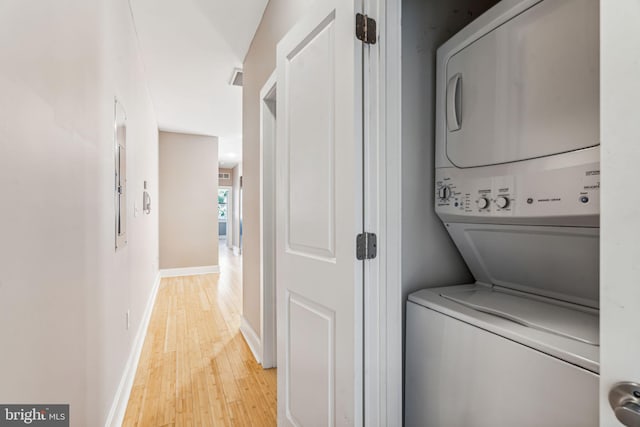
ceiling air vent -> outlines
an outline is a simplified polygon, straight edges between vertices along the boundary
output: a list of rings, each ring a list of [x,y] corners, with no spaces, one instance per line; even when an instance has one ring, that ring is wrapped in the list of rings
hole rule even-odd
[[[226,180],[230,179],[230,173],[219,173],[218,175],[219,179],[223,179]]]
[[[242,87],[243,85],[243,73],[242,69],[238,68],[234,69],[230,83],[230,84],[234,86],[238,86]]]

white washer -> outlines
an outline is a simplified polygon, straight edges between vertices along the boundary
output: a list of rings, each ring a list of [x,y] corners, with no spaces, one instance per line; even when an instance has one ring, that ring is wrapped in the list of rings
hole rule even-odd
[[[407,307],[406,372],[405,414],[406,426],[467,427],[529,427],[594,427],[598,425],[598,318],[596,310],[519,293],[515,291],[480,285],[466,285],[422,290],[411,295]]]
[[[597,0],[503,0],[445,43],[437,52],[435,208],[477,282],[469,285],[427,289],[411,294],[407,303],[405,386],[405,423],[409,426],[459,427],[558,426],[598,426],[599,218],[599,5]]]

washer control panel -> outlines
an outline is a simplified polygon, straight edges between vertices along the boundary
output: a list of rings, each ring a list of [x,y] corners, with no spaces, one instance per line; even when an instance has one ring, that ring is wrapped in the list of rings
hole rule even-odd
[[[518,218],[537,218],[586,216],[597,217],[599,213],[599,200],[600,176],[599,163],[591,163],[553,169],[525,171],[515,173],[512,166],[488,167],[464,169],[452,168],[440,168],[436,170],[435,204],[437,213],[446,221],[473,221],[471,217],[480,218],[515,219],[506,223],[513,222]],[[513,172],[510,174],[491,174],[496,172]]]

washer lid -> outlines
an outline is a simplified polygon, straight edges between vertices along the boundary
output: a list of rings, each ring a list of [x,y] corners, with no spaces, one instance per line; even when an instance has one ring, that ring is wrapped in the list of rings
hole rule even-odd
[[[479,311],[508,319],[521,325],[558,335],[595,346],[599,346],[599,320],[597,310],[540,297],[497,287],[489,288],[480,287],[473,289],[460,290],[454,287],[449,290],[444,290],[439,294],[443,297]]]
[[[409,295],[408,304],[416,304],[534,349],[588,370],[595,373],[599,373],[598,318],[598,310],[574,304],[503,288],[476,283],[474,284],[422,289]],[[474,307],[483,307],[483,311]]]
[[[581,305],[597,308],[599,303],[599,228],[531,226],[519,226],[488,224],[447,223],[447,230],[452,237],[476,281]]]

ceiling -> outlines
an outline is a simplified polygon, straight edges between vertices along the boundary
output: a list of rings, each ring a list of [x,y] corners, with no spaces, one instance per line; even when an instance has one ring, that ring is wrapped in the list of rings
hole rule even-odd
[[[242,88],[230,85],[234,68],[240,68],[263,13],[268,0],[130,0],[148,82],[158,121],[161,130],[217,136],[219,140],[219,162],[224,167],[231,167],[241,161],[242,151]]]

